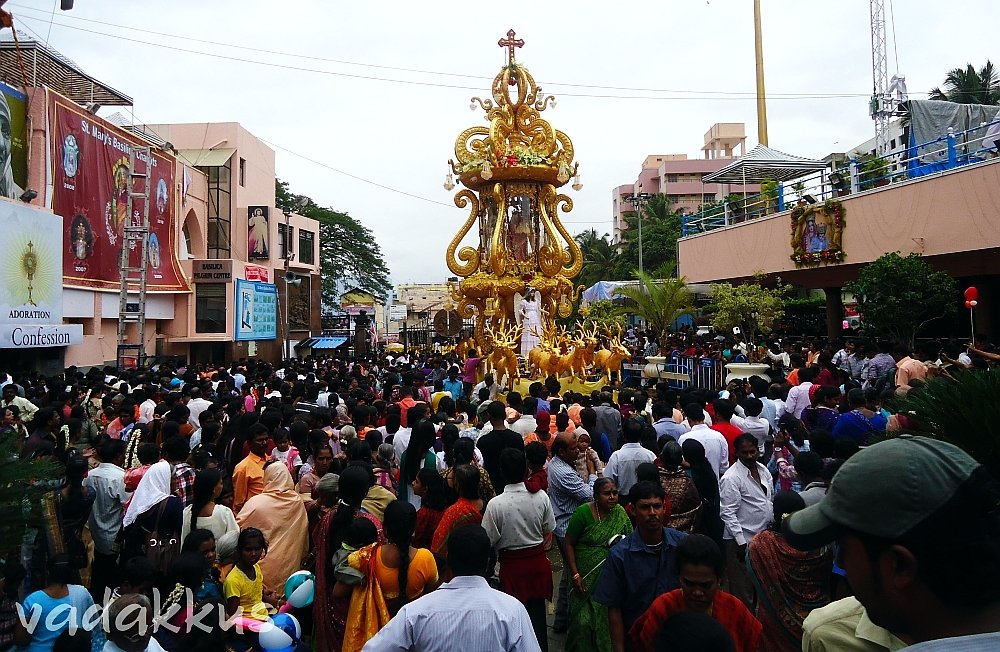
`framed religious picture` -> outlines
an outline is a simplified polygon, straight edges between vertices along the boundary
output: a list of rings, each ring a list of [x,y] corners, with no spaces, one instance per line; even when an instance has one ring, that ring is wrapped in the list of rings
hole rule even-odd
[[[269,259],[270,255],[269,236],[269,206],[248,206],[248,260]]]
[[[822,204],[800,204],[793,209],[790,216],[791,222],[791,259],[799,266],[814,265],[825,263],[837,263],[843,261],[846,255],[842,248],[845,209],[841,203],[833,199]]]

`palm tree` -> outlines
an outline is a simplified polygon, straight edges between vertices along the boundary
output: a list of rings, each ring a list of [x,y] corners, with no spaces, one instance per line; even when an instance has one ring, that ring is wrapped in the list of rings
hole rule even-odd
[[[693,298],[687,287],[685,278],[677,278],[655,279],[647,274],[636,271],[635,276],[639,281],[638,285],[618,288],[616,294],[631,300],[634,305],[621,309],[626,312],[638,315],[646,321],[650,329],[664,339],[668,330],[680,316],[692,314],[693,308]]]
[[[929,94],[929,99],[965,104],[995,105],[1000,104],[1000,78],[989,59],[986,63],[978,72],[974,67],[972,63],[968,63],[966,68],[955,68],[948,72],[944,84],[944,90],[940,87],[933,88]]]
[[[654,269],[676,259],[676,243],[681,235],[681,216],[667,195],[661,193],[653,196],[651,200],[643,206],[642,228],[643,232],[643,265],[645,269]],[[624,214],[627,227],[621,234],[624,242],[618,264],[618,273],[621,278],[627,278],[638,263],[638,216],[636,212],[629,212]]]
[[[583,254],[584,264],[579,281],[588,287],[601,280],[615,280],[614,270],[617,263],[617,256],[614,245],[609,241],[609,234],[598,235],[596,229],[590,229],[575,236]]]

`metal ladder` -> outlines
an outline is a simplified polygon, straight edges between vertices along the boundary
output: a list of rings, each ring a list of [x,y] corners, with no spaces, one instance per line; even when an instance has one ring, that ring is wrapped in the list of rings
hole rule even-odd
[[[152,162],[152,147],[131,148],[129,156],[129,171],[126,220],[123,231],[122,246],[119,262],[120,282],[117,359],[117,365],[119,369],[134,366],[140,367],[144,365],[146,356],[145,345],[145,325],[150,226],[149,217],[149,203]],[[127,328],[129,323],[137,323],[138,343],[128,343]],[[130,304],[128,300],[130,283],[138,285],[138,303]],[[131,250],[137,245],[142,248],[138,266],[132,266]],[[138,199],[142,205],[140,224],[135,223],[135,203]],[[141,182],[141,191],[136,191],[137,181]],[[141,162],[145,171],[137,170]]]

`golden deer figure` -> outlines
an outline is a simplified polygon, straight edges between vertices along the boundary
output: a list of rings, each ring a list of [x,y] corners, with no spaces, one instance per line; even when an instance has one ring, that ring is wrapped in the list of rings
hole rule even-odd
[[[620,373],[621,365],[632,356],[630,352],[621,342],[622,333],[622,329],[619,325],[617,328],[617,335],[613,336],[610,330],[605,331],[608,337],[608,348],[597,351],[594,355],[594,368],[602,368],[602,376],[610,385],[612,371],[616,371]]]
[[[510,387],[518,376],[519,366],[516,352],[518,346],[519,326],[515,323],[509,324],[504,319],[495,326],[491,323],[487,324],[483,330],[493,345],[493,349],[486,357],[485,361],[487,371],[492,371],[496,382],[502,386]]]

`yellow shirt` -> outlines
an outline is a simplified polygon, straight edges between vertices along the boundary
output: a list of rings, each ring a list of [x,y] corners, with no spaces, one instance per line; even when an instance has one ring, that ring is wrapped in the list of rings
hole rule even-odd
[[[266,622],[269,615],[263,600],[263,581],[262,574],[259,564],[254,564],[255,579],[251,579],[237,566],[230,571],[223,584],[224,595],[227,600],[232,597],[239,597],[242,616]]]
[[[803,624],[802,651],[807,652],[895,652],[904,648],[906,644],[894,636],[891,632],[872,623],[864,608],[856,598],[850,597],[833,602],[826,606],[813,610],[806,618]]]

